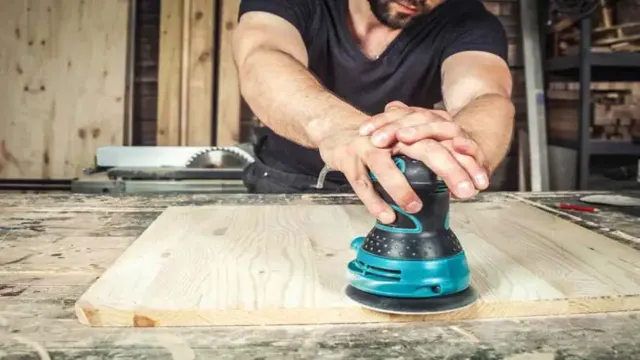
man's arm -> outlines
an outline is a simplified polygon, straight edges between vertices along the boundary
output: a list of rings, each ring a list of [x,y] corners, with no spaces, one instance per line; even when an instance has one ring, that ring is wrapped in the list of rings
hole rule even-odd
[[[367,170],[371,171],[399,206],[410,212],[417,212],[421,206],[419,199],[393,161],[389,151],[375,148],[366,137],[360,135],[357,128],[370,117],[343,101],[323,87],[307,69],[307,53],[301,36],[295,26],[278,16],[264,12],[246,12],[241,18],[233,40],[234,57],[238,68],[241,91],[252,110],[264,124],[280,135],[309,148],[318,148],[321,156],[329,168],[342,172],[369,211],[383,223],[391,223],[395,218],[395,213],[374,190]]]
[[[306,48],[299,32],[292,24],[277,16],[266,12],[248,12],[241,17],[233,38],[233,53],[238,70],[241,92],[254,113],[262,122],[275,132],[282,136],[306,147],[317,148],[319,142],[332,132],[348,128],[356,128],[369,117],[340,99],[326,89],[321,84],[307,69],[308,63]]]
[[[371,136],[372,142],[379,147],[394,146],[397,150],[424,162],[442,178],[452,190],[455,196],[465,198],[473,195],[474,189],[483,190],[488,187],[490,177],[503,159],[510,145],[514,120],[514,107],[510,99],[512,83],[511,75],[507,63],[499,56],[485,51],[461,51],[447,57],[442,66],[443,98],[447,112],[408,106],[396,101],[389,104],[383,114],[376,115],[362,125],[360,129],[362,134]]]
[[[483,155],[485,168],[490,175],[498,166],[504,158],[510,146],[514,124],[515,109],[511,100],[512,84],[512,77],[508,66],[504,60],[497,56],[486,52],[472,51],[463,51],[449,57],[443,62],[442,69],[443,99],[448,112],[453,116],[453,120],[477,143]]]

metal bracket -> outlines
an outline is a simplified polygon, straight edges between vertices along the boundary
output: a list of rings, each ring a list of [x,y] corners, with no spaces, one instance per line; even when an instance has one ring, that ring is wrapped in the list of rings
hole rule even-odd
[[[316,185],[312,187],[316,189],[323,189],[325,178],[326,180],[326,175],[330,172],[335,170],[330,169],[326,164],[325,164],[319,175]]]

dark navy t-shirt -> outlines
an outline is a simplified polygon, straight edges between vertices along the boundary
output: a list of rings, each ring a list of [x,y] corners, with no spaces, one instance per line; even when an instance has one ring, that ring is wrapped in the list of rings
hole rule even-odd
[[[431,108],[442,100],[440,71],[442,64],[447,57],[459,52],[471,50],[488,52],[499,56],[507,61],[508,45],[505,31],[498,18],[489,12],[479,0],[446,0],[431,12],[417,18],[397,36],[384,52],[375,60],[367,58],[358,46],[356,39],[349,28],[349,0],[241,0],[240,15],[252,11],[268,12],[284,18],[298,29],[306,46],[309,60],[309,69],[326,88],[353,106],[368,114],[374,115],[383,111],[387,103],[397,100],[409,105]],[[291,172],[317,176],[324,164],[317,150],[303,147],[278,135],[269,129],[264,129],[266,140],[259,154],[266,164]]]

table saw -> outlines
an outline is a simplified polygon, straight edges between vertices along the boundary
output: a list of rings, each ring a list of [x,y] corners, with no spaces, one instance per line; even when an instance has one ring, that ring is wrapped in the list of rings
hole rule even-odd
[[[75,193],[98,194],[131,194],[154,193],[215,193],[242,192],[246,191],[241,179],[243,168],[255,160],[251,143],[241,143],[230,146],[137,146],[133,147],[121,146],[105,146],[97,149],[94,166],[83,170],[83,175],[71,182],[71,191]]]
[[[271,195],[194,193],[118,195],[73,194],[68,192],[32,193],[4,192],[0,197],[0,328],[0,355],[28,358],[110,358],[122,356],[134,358],[383,358],[540,359],[635,359],[640,357],[640,328],[637,311],[589,313],[585,315],[496,318],[488,320],[450,321],[446,320],[421,322],[284,326],[181,327],[134,328],[86,327],[77,321],[74,305],[86,290],[170,207],[199,207],[229,205],[291,205],[346,206],[360,203],[352,195]],[[610,194],[605,192],[557,192],[553,193],[483,193],[473,200],[487,210],[513,200],[529,205],[560,221],[565,221],[610,239],[631,252],[639,249],[640,230],[637,207],[594,205],[599,211],[592,212],[558,209],[557,203],[579,203],[582,196]],[[640,197],[640,193],[631,191],[622,195]]]

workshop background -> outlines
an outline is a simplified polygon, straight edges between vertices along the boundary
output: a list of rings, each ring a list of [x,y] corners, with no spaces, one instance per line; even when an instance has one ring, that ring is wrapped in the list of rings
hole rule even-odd
[[[111,0],[41,0],[35,1],[3,0],[0,15],[0,183],[56,181],[60,184],[81,176],[94,166],[97,149],[106,146],[188,146],[231,145],[253,141],[254,128],[261,126],[241,98],[230,48],[231,35],[236,23],[239,0]],[[634,188],[639,187],[640,122],[640,0],[594,1],[595,7],[565,9],[564,13],[557,13],[557,2],[531,1],[484,1],[487,8],[501,19],[509,35],[518,129],[508,158],[494,176],[492,190],[548,190]],[[535,25],[521,22],[522,6],[527,6],[537,18]]]

